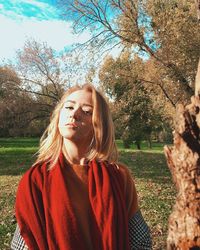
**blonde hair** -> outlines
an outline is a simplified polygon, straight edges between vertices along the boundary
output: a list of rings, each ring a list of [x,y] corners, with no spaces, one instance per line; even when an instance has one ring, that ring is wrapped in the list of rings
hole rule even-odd
[[[90,160],[96,159],[101,160],[111,161],[116,161],[118,156],[114,133],[114,127],[113,122],[108,104],[102,94],[98,91],[90,84],[85,84],[82,86],[75,86],[66,91],[60,101],[56,106],[52,114],[49,126],[47,128],[42,136],[40,140],[40,146],[38,152],[38,157],[34,165],[36,164],[45,162],[50,164],[49,168],[53,167],[57,161],[63,146],[63,139],[59,131],[58,126],[60,111],[65,101],[67,96],[76,91],[81,90],[85,90],[92,93],[93,109],[92,120],[94,131],[94,135],[92,143],[90,147],[91,148],[87,155],[87,159]]]

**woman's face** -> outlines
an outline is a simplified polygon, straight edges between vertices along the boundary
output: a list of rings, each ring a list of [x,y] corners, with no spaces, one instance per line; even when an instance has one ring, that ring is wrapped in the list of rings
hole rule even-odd
[[[92,139],[93,135],[93,131],[92,116],[93,110],[92,93],[86,90],[77,90],[69,95],[64,102],[63,106],[60,111],[59,121],[59,125],[58,125],[60,133],[65,139],[68,139],[75,142],[79,142],[82,144],[89,145]]]

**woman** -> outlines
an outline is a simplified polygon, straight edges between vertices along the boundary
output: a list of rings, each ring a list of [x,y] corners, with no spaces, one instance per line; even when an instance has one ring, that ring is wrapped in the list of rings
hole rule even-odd
[[[50,124],[41,139],[38,158],[33,167],[28,170],[20,181],[16,198],[16,209],[17,227],[11,245],[11,249],[24,249],[45,250],[49,249],[74,250],[100,250],[151,249],[151,242],[148,228],[139,210],[135,186],[127,167],[121,164],[116,164],[117,156],[117,150],[115,145],[113,124],[109,108],[104,98],[93,86],[86,84],[81,87],[77,86],[72,88],[66,92],[54,110]]]

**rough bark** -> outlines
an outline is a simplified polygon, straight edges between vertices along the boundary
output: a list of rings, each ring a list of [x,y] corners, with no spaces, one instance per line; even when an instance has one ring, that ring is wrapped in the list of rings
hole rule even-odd
[[[167,243],[167,249],[170,250],[174,249],[187,250],[187,249],[194,250],[200,249],[200,100],[199,95],[191,98],[191,104],[185,107],[182,105],[177,106],[177,112],[175,121],[174,144],[172,147],[165,147],[165,153],[170,171],[178,191],[175,205],[174,206],[173,211],[169,218],[169,223]]]
[[[199,22],[200,20],[200,0],[194,0],[196,1],[197,11],[197,16]]]
[[[196,96],[200,94],[200,60],[199,58],[198,69],[197,67],[197,72],[195,80],[195,94]]]

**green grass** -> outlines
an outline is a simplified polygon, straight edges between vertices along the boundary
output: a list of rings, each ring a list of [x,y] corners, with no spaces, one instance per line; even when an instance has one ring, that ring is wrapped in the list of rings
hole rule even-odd
[[[25,172],[25,171],[35,159],[34,156],[38,148],[39,139],[35,138],[0,138],[0,176],[7,175],[5,176],[12,175],[20,175]]]
[[[154,152],[154,150],[143,151],[139,151],[121,150],[120,158],[122,162],[129,166],[134,177],[139,197],[139,200],[142,213],[149,226],[150,227],[153,239],[153,249],[158,249],[162,250],[166,249],[166,242],[168,222],[168,218],[174,203],[175,192],[175,188],[172,183],[171,176],[167,167],[166,164],[165,158],[162,151],[158,151]]]
[[[148,149],[146,142],[142,143],[142,151],[137,151],[135,145],[132,145],[131,149],[124,149],[121,141],[117,140],[117,144],[120,152],[120,161],[126,164],[130,169],[134,177],[139,197],[139,201],[142,213],[149,226],[150,227],[153,239],[153,250],[162,250],[166,249],[167,225],[168,216],[171,212],[172,206],[174,204],[175,188],[172,183],[171,176],[167,167],[163,151],[163,144],[155,143],[153,145],[153,149]],[[0,217],[0,249],[5,250],[10,249],[9,246],[16,224],[14,216],[14,209],[15,195],[18,184],[22,174],[31,166],[35,158],[34,154],[37,150],[38,146],[38,139],[31,138],[16,138],[2,139],[0,137]]]

